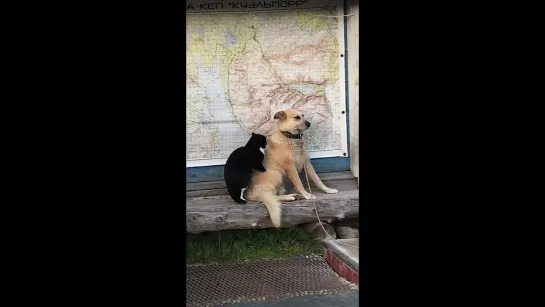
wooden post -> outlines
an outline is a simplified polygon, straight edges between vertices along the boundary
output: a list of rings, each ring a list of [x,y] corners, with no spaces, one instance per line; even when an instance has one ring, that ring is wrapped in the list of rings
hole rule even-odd
[[[358,178],[358,186],[359,184],[359,1],[353,0],[347,0],[347,15],[352,15],[347,17],[347,39],[348,55],[347,59],[348,63],[348,79],[349,101],[350,157],[351,157],[350,168],[354,176]]]

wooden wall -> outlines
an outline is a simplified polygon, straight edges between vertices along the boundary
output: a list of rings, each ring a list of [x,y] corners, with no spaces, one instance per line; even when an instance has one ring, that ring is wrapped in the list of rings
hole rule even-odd
[[[346,14],[349,15],[354,14],[351,16],[347,16],[346,22],[347,24],[347,45],[348,53],[347,57],[348,75],[349,111],[350,149],[350,169],[355,177],[358,177],[358,184],[359,182],[359,1],[351,0],[347,0],[347,7]]]

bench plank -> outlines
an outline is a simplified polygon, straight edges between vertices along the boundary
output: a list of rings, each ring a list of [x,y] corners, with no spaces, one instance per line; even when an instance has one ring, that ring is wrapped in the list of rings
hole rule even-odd
[[[194,183],[186,182],[186,197],[192,198],[193,197],[215,196],[222,195],[228,195],[225,182],[223,181],[215,181]],[[349,170],[345,172],[341,172],[323,173],[319,175],[322,181],[328,186],[330,186],[332,181],[355,179],[355,178]],[[306,179],[303,174],[300,174],[300,178],[305,186],[307,185]],[[311,181],[311,189],[317,189],[316,185]],[[286,187],[289,190],[293,187],[289,181]],[[330,187],[337,188],[332,186]]]
[[[239,204],[235,202],[226,195],[187,198],[186,217],[186,231],[190,233],[198,233],[208,231],[265,228],[274,227],[270,220],[268,211],[262,203],[254,202],[249,202],[245,204]],[[321,221],[330,223],[336,221],[359,216],[359,192],[356,179],[349,180],[332,180],[326,184],[337,189],[339,194],[327,194],[317,190],[311,190],[317,198],[315,202]],[[282,203],[283,214],[282,219],[283,227],[291,227],[301,224],[317,221],[312,200],[299,200],[301,201],[286,202]]]
[[[196,182],[186,182],[186,191],[191,191],[211,189],[215,189],[226,188],[225,181],[221,179],[221,181]],[[349,179],[355,178],[350,171],[345,171],[343,172],[338,172],[322,173],[318,174],[322,181],[334,180]],[[305,178],[303,173],[300,176],[302,180]]]
[[[186,168],[186,182],[198,182],[221,181],[223,178],[224,165],[217,165],[213,166],[193,167]],[[329,158],[319,158],[311,159],[312,164],[317,173],[350,171],[350,158],[346,157],[333,157]]]
[[[220,187],[222,188],[217,188],[197,190],[190,190],[186,191],[186,198],[202,197],[211,196],[228,195],[228,190],[224,187]],[[357,180],[353,176],[348,180],[323,180],[323,182],[327,187],[338,189],[338,185],[339,186],[345,185],[350,187],[350,189],[358,189]],[[286,184],[287,193],[297,193],[297,192],[291,183]],[[312,191],[319,190],[317,186],[311,181],[310,184]],[[309,191],[308,190],[306,179],[303,178],[302,180],[305,190]]]

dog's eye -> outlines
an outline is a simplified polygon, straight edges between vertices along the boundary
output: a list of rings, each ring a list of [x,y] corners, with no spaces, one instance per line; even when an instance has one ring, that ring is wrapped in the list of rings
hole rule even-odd
[[[296,116],[295,119],[301,119],[301,117],[300,116]]]

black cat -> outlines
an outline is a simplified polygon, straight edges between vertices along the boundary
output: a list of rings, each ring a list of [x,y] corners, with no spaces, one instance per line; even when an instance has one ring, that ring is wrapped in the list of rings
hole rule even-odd
[[[241,147],[232,152],[228,158],[224,168],[224,178],[230,197],[238,203],[246,203],[246,200],[242,196],[244,190],[248,187],[251,177],[252,172],[255,170],[266,172],[266,169],[264,168],[262,162],[265,155],[259,150],[266,147],[266,137],[259,134],[252,133],[252,135],[245,147]]]

